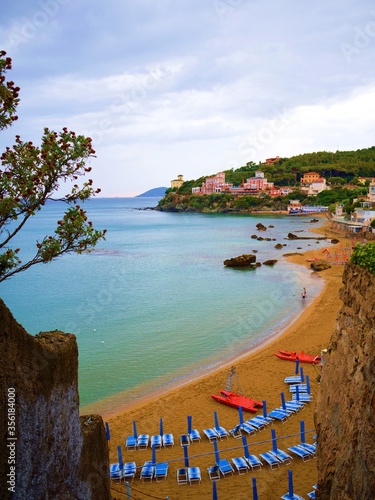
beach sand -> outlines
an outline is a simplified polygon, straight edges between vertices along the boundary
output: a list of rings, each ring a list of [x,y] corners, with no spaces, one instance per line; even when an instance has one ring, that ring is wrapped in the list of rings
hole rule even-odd
[[[220,424],[229,430],[238,423],[238,410],[216,403],[209,395],[223,388],[227,372],[231,365],[235,364],[243,394],[258,400],[267,400],[267,412],[281,405],[281,392],[285,393],[286,399],[292,399],[283,378],[295,374],[295,363],[275,358],[274,353],[279,349],[301,351],[317,355],[327,346],[332,333],[337,313],[341,305],[339,295],[343,266],[334,264],[331,269],[318,273],[324,281],[324,289],[317,298],[303,302],[301,315],[278,336],[267,344],[212,373],[185,385],[136,404],[120,413],[104,418],[109,424],[111,435],[109,443],[110,462],[117,462],[117,445],[121,445],[124,462],[135,461],[138,467],[151,458],[151,449],[127,451],[125,447],[125,437],[133,434],[132,421],[136,420],[138,433],[159,434],[159,418],[163,417],[164,433],[174,433],[175,447],[157,450],[157,461],[169,461],[168,477],[165,481],[141,483],[138,472],[134,482],[130,483],[132,498],[185,499],[212,499],[212,484],[207,473],[207,467],[214,465],[213,446],[203,434],[203,429],[214,426],[213,411],[217,411]],[[246,474],[228,476],[217,482],[218,499],[235,500],[252,498],[252,477],[255,477],[259,498],[265,500],[278,499],[288,491],[288,468],[293,471],[294,492],[306,498],[317,480],[316,459],[305,462],[295,455],[292,462],[272,470],[265,464],[261,470],[250,471]],[[300,420],[304,420],[307,442],[313,443],[315,433],[313,419],[317,393],[319,389],[318,378],[320,367],[303,363],[304,371],[310,378],[313,401],[284,423],[278,422],[247,438],[251,453],[258,454],[272,449],[271,428],[276,430],[278,448],[288,451],[288,447],[299,442]],[[184,465],[182,449],[179,442],[180,435],[187,432],[187,415],[193,416],[193,427],[201,432],[202,442],[189,445],[190,466],[199,466],[202,474],[202,484],[188,485],[177,485],[176,470]],[[218,442],[220,457],[229,459],[243,455],[242,440],[229,437]],[[322,258],[322,249],[288,257],[291,262],[310,267],[307,258]],[[127,498],[124,484],[113,483],[112,496],[117,499]],[[251,418],[254,414],[244,413],[245,419]]]

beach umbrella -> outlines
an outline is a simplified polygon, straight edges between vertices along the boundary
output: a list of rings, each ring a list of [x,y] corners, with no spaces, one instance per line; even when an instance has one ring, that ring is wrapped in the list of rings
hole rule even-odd
[[[258,495],[257,491],[256,478],[254,477],[252,477],[252,488],[253,496],[253,500],[258,500]]]
[[[186,445],[183,446],[184,456],[184,461],[185,467],[189,467],[189,463],[188,450],[188,446]]]
[[[301,381],[303,384],[304,380],[304,373],[302,365],[300,369],[300,375]]]
[[[305,431],[305,425],[303,420],[301,420],[300,423],[300,429],[301,443],[305,443],[306,442]]]
[[[219,424],[217,412],[215,410],[214,412],[214,416],[215,428],[217,429],[219,428]]]
[[[215,455],[215,459],[216,465],[219,465],[220,459],[218,447],[216,438],[213,442],[214,446]]]
[[[247,459],[250,455],[250,452],[249,452],[247,440],[245,435],[242,435],[242,440],[244,451],[245,456]]]
[[[160,418],[160,436],[163,436],[163,420],[164,419]]]
[[[288,472],[288,480],[289,494],[290,498],[292,498],[294,497],[293,480],[292,470],[289,469]]]
[[[131,494],[130,485],[128,481],[126,481],[127,496],[130,500],[131,497]]]
[[[272,443],[272,451],[275,453],[277,453],[277,446],[276,433],[275,429],[271,429]]]
[[[297,384],[296,386],[296,397],[297,401],[300,401],[299,388]]]
[[[239,421],[240,425],[243,425],[244,424],[243,411],[241,406],[239,406],[238,409],[239,417]]]
[[[212,500],[218,500],[217,492],[216,481],[212,481]]]
[[[154,444],[152,447],[152,465],[155,465],[156,463],[156,448]]]
[[[187,416],[188,428],[188,434],[190,434],[192,430],[192,416]]]
[[[299,372],[299,359],[296,359],[296,365],[295,372],[297,376]]]
[[[108,422],[105,422],[105,427],[107,440],[109,441],[110,439],[110,431]]]
[[[282,407],[285,411],[286,409],[285,396],[283,391],[282,393],[281,391],[281,395]]]
[[[124,469],[123,468],[123,462],[121,446],[119,445],[117,446],[118,456],[118,461],[120,470]]]
[[[306,380],[307,392],[310,396],[310,380],[308,375],[306,375]]]
[[[136,422],[134,419],[133,424],[133,435],[136,440],[138,438],[137,429]]]
[[[263,415],[266,419],[267,417],[267,410],[266,401],[264,400],[262,401],[263,405]]]

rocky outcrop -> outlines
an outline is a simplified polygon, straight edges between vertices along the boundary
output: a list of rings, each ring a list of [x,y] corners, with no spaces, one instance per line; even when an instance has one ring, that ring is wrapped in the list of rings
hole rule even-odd
[[[256,256],[251,254],[243,254],[243,255],[229,259],[225,260],[224,262],[224,266],[231,267],[248,267],[256,262]]]
[[[51,498],[55,499],[110,500],[108,472],[108,449],[103,421],[100,416],[87,417],[81,426],[79,415],[78,375],[78,351],[75,335],[58,332],[41,333],[34,337],[30,335],[17,322],[0,299],[0,329],[1,389],[3,395],[7,395],[10,405],[1,404],[0,432],[3,449],[0,455],[1,498],[37,500]]]
[[[340,292],[343,305],[338,315],[334,332],[325,356],[315,416],[315,421],[318,437],[317,462],[319,487],[316,499],[347,500],[362,499],[367,500],[375,498],[375,314],[375,276],[368,271],[356,265],[348,264],[345,269],[343,277],[344,286]]]
[[[261,223],[257,223],[256,226],[259,231],[265,231],[267,230],[266,226],[265,226]]]
[[[325,260],[319,259],[310,264],[310,268],[314,271],[319,272],[325,270],[326,270],[332,267],[330,263]]]
[[[277,263],[277,260],[273,259],[270,259],[265,261],[264,260],[263,265],[272,266]]]

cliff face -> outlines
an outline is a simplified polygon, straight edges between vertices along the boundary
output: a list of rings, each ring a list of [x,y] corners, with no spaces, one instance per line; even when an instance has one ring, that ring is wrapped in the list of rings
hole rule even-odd
[[[0,301],[0,352],[1,356],[0,381],[2,396],[0,420],[0,432],[2,447],[0,459],[1,488],[0,497],[4,498],[37,500],[51,498],[58,500],[63,499],[110,500],[108,473],[108,450],[103,420],[97,416],[79,417],[78,373],[78,351],[75,335],[58,332],[41,333],[35,337],[31,336],[15,320],[2,301]]]
[[[346,266],[343,277],[344,287],[339,291],[343,304],[338,316],[334,333],[331,340],[322,370],[321,387],[315,415],[315,420],[318,437],[317,463],[318,467],[319,499],[346,500],[369,500],[375,498],[375,306],[375,276],[358,266],[350,264]]]

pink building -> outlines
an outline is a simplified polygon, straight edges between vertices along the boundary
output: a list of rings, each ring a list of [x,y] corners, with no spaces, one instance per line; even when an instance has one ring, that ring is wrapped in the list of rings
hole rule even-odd
[[[268,189],[272,189],[274,187],[274,183],[272,182],[268,182],[266,178],[264,177],[264,173],[259,170],[255,172],[255,176],[251,178],[246,179],[246,183],[243,184],[243,188],[246,190],[255,191],[263,191]]]

